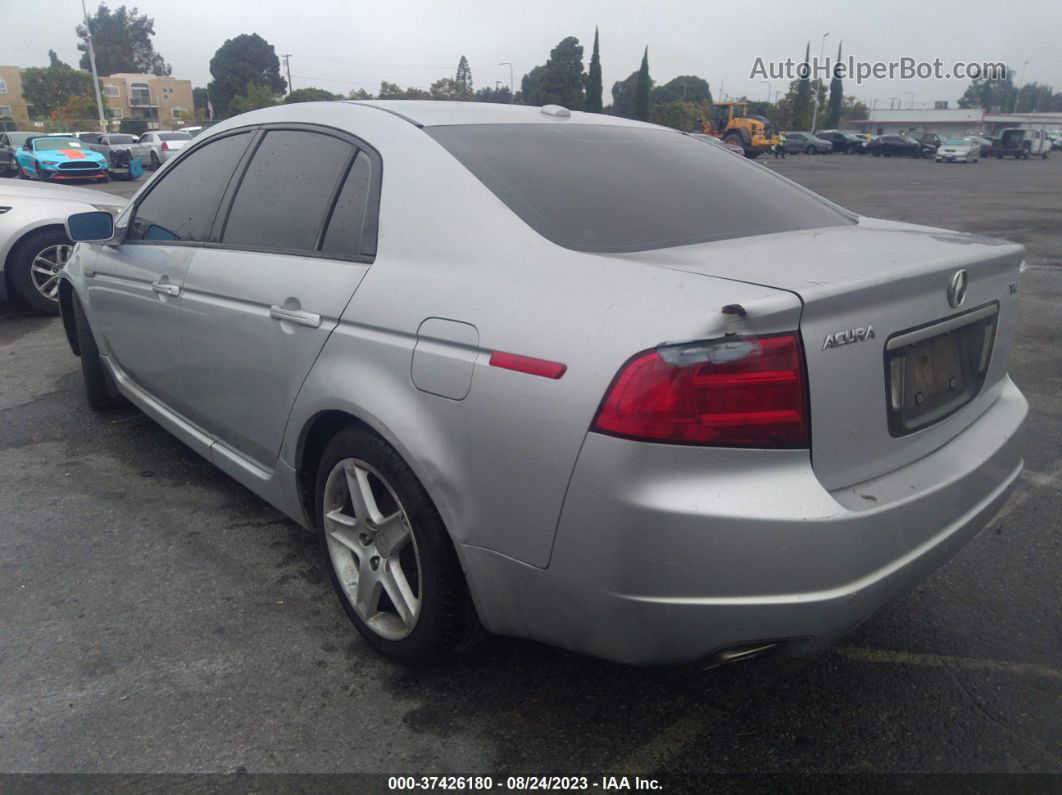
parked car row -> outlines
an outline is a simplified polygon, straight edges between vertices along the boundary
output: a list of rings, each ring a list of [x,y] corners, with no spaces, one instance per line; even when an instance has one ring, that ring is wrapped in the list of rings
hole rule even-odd
[[[0,132],[0,175],[43,180],[91,179],[106,181],[115,151],[128,154],[120,159],[126,167],[130,160],[138,159],[144,167],[157,168],[192,139],[192,134],[185,131],[149,131],[138,137],[120,133],[78,132],[67,134],[47,134],[25,131]]]
[[[1047,159],[1051,150],[1062,146],[1062,132],[1033,129],[1012,128],[1001,131],[994,139],[979,135],[954,136],[946,139],[935,133],[926,133],[916,138],[911,134],[891,133],[871,137],[841,130],[821,130],[815,133],[799,131],[785,133],[784,150],[786,154],[827,154],[834,152],[890,157],[899,156],[935,159],[939,162],[976,162],[985,157],[1025,159],[1036,157]],[[949,151],[942,151],[946,146]]]

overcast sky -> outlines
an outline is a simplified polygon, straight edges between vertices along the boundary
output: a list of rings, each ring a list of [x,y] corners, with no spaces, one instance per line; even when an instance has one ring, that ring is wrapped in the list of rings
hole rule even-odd
[[[274,45],[278,54],[290,53],[293,87],[318,86],[341,94],[359,86],[375,93],[381,79],[424,88],[441,76],[453,76],[460,55],[468,56],[476,87],[508,83],[509,73],[502,61],[513,62],[517,90],[523,73],[546,60],[550,49],[564,36],[575,35],[585,47],[584,62],[589,63],[595,25],[600,29],[606,105],[611,99],[610,86],[638,68],[643,48],[648,44],[651,75],[658,84],[682,73],[706,77],[717,100],[722,93],[766,100],[768,86],[749,76],[756,58],[801,60],[807,40],[815,56],[827,31],[826,52],[834,55],[841,39],[846,54],[865,61],[890,61],[906,56],[929,61],[1005,61],[1020,72],[1026,60],[1025,80],[1051,84],[1062,91],[1062,3],[1058,0],[976,0],[961,3],[947,0],[816,0],[784,3],[683,0],[656,3],[627,0],[537,0],[521,3],[473,0],[428,1],[396,0],[142,0],[128,3],[155,19],[155,48],[173,65],[173,75],[201,86],[210,81],[209,60],[226,38],[254,31]],[[48,49],[55,49],[64,61],[77,64],[75,27],[81,14],[81,0],[0,0],[0,65],[46,66]],[[888,108],[892,97],[900,97],[904,106],[941,100],[956,102],[968,80],[876,81],[858,85],[849,80],[844,92]],[[785,81],[775,80],[773,90],[784,89]]]

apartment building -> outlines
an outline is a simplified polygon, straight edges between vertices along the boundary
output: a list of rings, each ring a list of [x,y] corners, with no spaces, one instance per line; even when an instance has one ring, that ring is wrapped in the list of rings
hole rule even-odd
[[[23,126],[29,121],[28,107],[23,97],[22,90],[21,69],[16,66],[0,66],[0,119],[10,118]]]
[[[194,107],[191,81],[145,74],[120,73],[101,77],[102,89],[109,115],[113,120],[132,119],[145,120],[149,129],[170,129],[182,126],[194,117]]]

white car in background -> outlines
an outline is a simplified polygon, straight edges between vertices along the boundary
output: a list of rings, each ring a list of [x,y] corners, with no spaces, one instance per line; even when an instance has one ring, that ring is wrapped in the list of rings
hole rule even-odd
[[[171,156],[192,140],[192,135],[183,131],[151,131],[142,134],[139,140],[139,144],[146,144],[150,149],[145,167],[157,168]]]
[[[58,295],[58,275],[71,253],[74,244],[67,236],[64,223],[70,213],[101,210],[117,215],[126,206],[126,200],[104,192],[80,187],[5,180],[0,185],[0,301],[15,296],[29,307],[45,313],[59,314]]]
[[[980,161],[981,143],[979,139],[972,137],[952,137],[946,139],[938,148],[935,155],[936,163],[951,162],[976,163]]]

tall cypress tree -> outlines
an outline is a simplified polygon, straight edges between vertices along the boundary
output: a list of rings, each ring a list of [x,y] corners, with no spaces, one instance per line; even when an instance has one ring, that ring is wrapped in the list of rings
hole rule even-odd
[[[651,84],[648,61],[648,49],[646,45],[635,88],[635,97],[634,118],[645,121],[649,121],[650,107],[650,94]]]
[[[811,115],[811,97],[812,93],[810,75],[810,42],[808,42],[804,61],[805,73],[799,80],[797,91],[793,106],[793,130],[805,130],[810,127]]]
[[[457,68],[455,78],[455,82],[458,93],[462,99],[471,99],[474,92],[472,76],[469,64],[466,57],[462,54]]]
[[[834,67],[834,73],[830,83],[830,90],[828,106],[828,114],[827,125],[832,128],[836,128],[840,126],[841,114],[843,99],[843,84],[838,72],[837,65],[841,63],[843,41],[839,43],[837,61]]]
[[[599,40],[598,31],[595,26],[595,37],[587,81],[585,111],[600,113],[603,107],[602,102],[602,76],[599,49]]]

